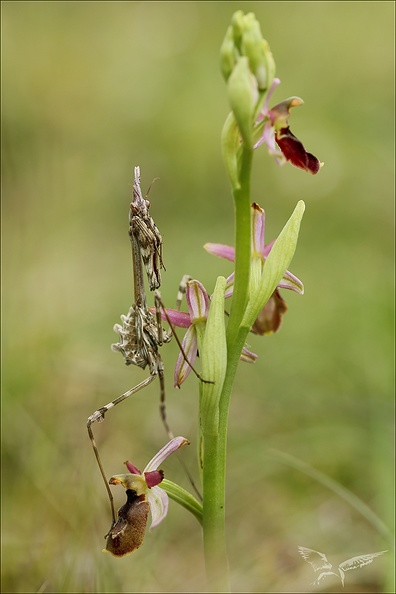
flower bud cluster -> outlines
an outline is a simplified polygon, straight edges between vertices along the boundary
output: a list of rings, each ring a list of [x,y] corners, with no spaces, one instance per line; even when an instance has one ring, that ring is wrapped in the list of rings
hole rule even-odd
[[[253,143],[253,137],[252,133],[256,115],[262,103],[262,98],[271,85],[275,74],[275,64],[268,44],[262,36],[260,25],[253,13],[245,14],[241,11],[237,11],[232,18],[231,24],[226,33],[220,52],[220,64],[223,75],[227,83],[229,101],[243,140],[247,146],[252,147]]]
[[[229,79],[240,58],[247,57],[250,71],[257,81],[257,87],[259,91],[266,91],[271,86],[275,73],[275,63],[267,41],[262,36],[260,25],[258,21],[253,13],[244,14],[241,10],[235,12],[232,18],[231,24],[227,30],[220,52],[221,64],[221,69],[226,82]]]

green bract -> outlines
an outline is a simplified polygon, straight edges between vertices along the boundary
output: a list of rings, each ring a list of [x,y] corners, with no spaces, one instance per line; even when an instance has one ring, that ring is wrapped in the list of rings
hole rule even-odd
[[[163,489],[168,495],[174,501],[192,513],[202,525],[202,505],[199,501],[183,488],[177,484],[173,482],[163,478],[161,485]]]
[[[294,254],[297,242],[301,220],[305,209],[305,205],[303,201],[299,201],[293,213],[281,232],[266,259],[263,270],[261,281],[257,288],[250,297],[241,326],[250,329],[254,323],[259,313],[267,302],[282,278],[292,259]]]
[[[226,335],[224,313],[224,296],[226,284],[226,279],[223,277],[218,277],[212,298],[203,341],[201,356],[203,377],[214,383],[207,383],[201,384],[201,424],[204,434],[209,433],[217,433],[218,429],[219,413],[219,401],[225,377],[227,365],[227,356]]]

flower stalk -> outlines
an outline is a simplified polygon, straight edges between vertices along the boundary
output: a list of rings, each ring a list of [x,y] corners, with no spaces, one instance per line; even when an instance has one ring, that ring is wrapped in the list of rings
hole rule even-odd
[[[235,218],[235,267],[231,307],[227,328],[211,336],[209,352],[206,337],[210,334],[209,317],[205,332],[205,338],[199,347],[205,376],[205,363],[218,352],[226,355],[226,363],[220,367],[213,367],[209,376],[215,385],[200,384],[200,419],[203,444],[203,521],[204,549],[209,589],[214,592],[229,592],[225,528],[225,487],[227,436],[230,400],[237,367],[249,332],[286,273],[295,250],[300,224],[304,210],[304,203],[300,201],[291,217],[265,258],[259,251],[252,256],[252,223],[250,181],[254,149],[265,141],[271,154],[279,158],[280,153],[275,146],[275,140],[282,151],[279,130],[293,138],[287,125],[288,109],[281,110],[282,122],[269,112],[265,97],[274,80],[275,65],[267,43],[262,37],[259,25],[252,13],[245,15],[239,10],[233,17],[221,49],[221,64],[227,87],[232,112],[226,120],[222,135],[223,155],[233,194]],[[305,150],[302,144],[296,139],[287,145],[286,160],[312,173],[319,171],[319,161]],[[217,295],[219,290],[219,278],[208,315],[224,321],[223,311],[219,306]],[[295,287],[285,287],[302,292],[302,283],[289,274],[288,281],[292,285],[296,279]],[[262,142],[254,144],[258,129],[265,132]],[[293,154],[298,142],[298,158]],[[260,213],[256,219],[261,223]],[[226,348],[222,345],[225,336]]]

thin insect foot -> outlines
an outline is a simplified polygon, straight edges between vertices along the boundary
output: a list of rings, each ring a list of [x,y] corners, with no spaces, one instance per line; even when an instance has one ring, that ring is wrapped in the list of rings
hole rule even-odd
[[[92,414],[92,415],[88,417],[87,424],[88,427],[94,423],[95,422],[103,422],[104,420],[104,415],[107,409],[100,409],[96,411]]]
[[[215,382],[216,381],[208,380],[204,379],[200,374],[197,374],[197,378],[204,383],[209,384],[213,384],[214,386]]]

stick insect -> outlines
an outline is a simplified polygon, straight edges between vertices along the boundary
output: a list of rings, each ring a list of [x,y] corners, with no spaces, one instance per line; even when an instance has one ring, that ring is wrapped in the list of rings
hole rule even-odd
[[[162,237],[149,212],[150,202],[142,196],[140,185],[140,167],[134,167],[133,199],[130,206],[129,223],[129,235],[131,239],[134,281],[134,303],[130,308],[128,314],[121,316],[122,325],[116,324],[113,329],[119,334],[119,342],[112,345],[112,350],[123,353],[126,365],[136,365],[144,369],[148,366],[150,374],[147,378],[109,403],[95,411],[87,420],[87,428],[93,449],[109,498],[112,516],[112,527],[116,522],[116,518],[113,498],[99,454],[92,430],[92,423],[103,422],[106,412],[147,386],[158,376],[160,385],[160,414],[169,438],[174,437],[166,418],[164,367],[158,348],[171,340],[173,332],[165,332],[161,323],[161,308],[165,311],[158,288],[161,284],[161,270],[164,266],[162,258]],[[154,292],[156,311],[156,316],[147,308],[142,261],[146,270],[150,289]],[[181,348],[179,340],[175,337]],[[200,377],[193,367],[194,372]]]

